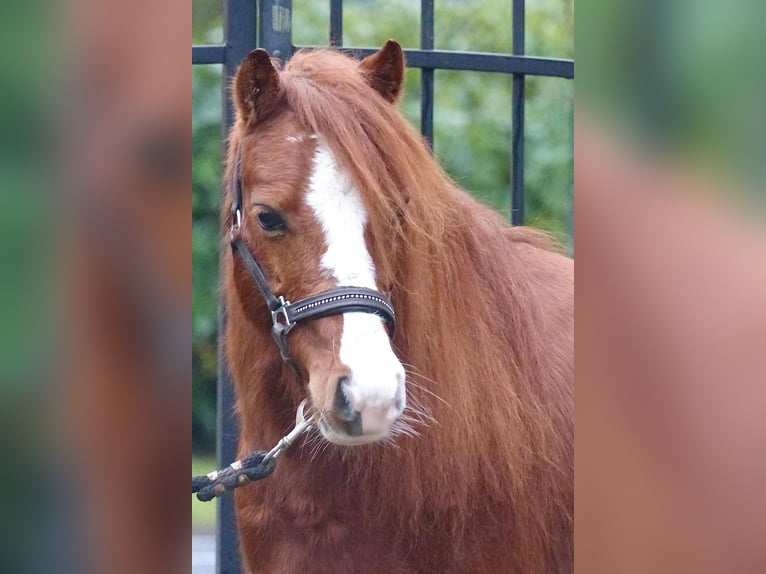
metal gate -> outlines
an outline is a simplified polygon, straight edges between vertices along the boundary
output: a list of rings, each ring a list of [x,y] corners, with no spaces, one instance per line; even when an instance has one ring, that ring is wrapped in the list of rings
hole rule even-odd
[[[525,55],[525,0],[512,0],[512,55],[434,50],[434,0],[421,0],[421,40],[419,50],[404,50],[408,67],[421,69],[422,79],[421,106],[421,132],[431,142],[433,138],[434,77],[435,69],[494,72],[512,74],[511,217],[514,226],[524,223],[524,164],[525,76],[544,76],[574,79],[574,61],[538,57]],[[224,89],[235,74],[238,64],[248,52],[257,47],[265,48],[274,57],[286,60],[301,47],[292,45],[292,0],[224,0],[224,43],[219,45],[192,46],[192,65],[213,64],[223,65]],[[217,426],[217,446],[218,468],[223,467],[236,459],[237,425],[233,411],[234,399],[230,376],[219,346]],[[238,545],[232,497],[228,496],[218,500],[217,557],[217,573],[222,574],[240,574]],[[362,56],[371,54],[377,50],[343,47],[343,0],[330,0],[329,44],[343,51]],[[224,97],[223,126],[226,131],[233,122],[234,114],[230,98]],[[223,332],[226,312],[219,304],[219,333]]]

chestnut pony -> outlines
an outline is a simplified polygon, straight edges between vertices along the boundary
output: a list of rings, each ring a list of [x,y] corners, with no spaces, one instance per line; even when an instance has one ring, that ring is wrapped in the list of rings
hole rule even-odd
[[[293,301],[341,286],[360,287],[387,294],[396,312],[396,330],[391,334],[379,316],[365,312],[349,312],[298,324],[287,338],[295,370],[284,363],[270,336],[271,315],[241,256],[225,256],[222,271],[223,294],[228,312],[224,343],[237,394],[241,455],[269,448],[292,427],[299,403],[306,398],[317,425],[281,456],[274,475],[235,492],[242,554],[248,571],[276,573],[542,573],[573,571],[573,261],[554,251],[542,233],[508,226],[501,217],[476,202],[445,175],[421,138],[396,109],[405,69],[400,45],[390,40],[380,51],[359,62],[331,50],[299,51],[280,72],[263,50],[253,51],[241,64],[232,87],[238,117],[230,135],[224,211],[227,230],[236,187],[241,189],[241,240],[263,268],[271,291]]]

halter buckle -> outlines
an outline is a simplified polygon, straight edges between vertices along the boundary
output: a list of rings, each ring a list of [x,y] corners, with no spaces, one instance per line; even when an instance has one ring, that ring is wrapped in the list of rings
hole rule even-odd
[[[285,300],[283,296],[279,296],[277,299],[280,304],[280,306],[271,312],[273,325],[280,328],[281,333],[285,335],[292,329],[295,323],[290,320],[287,309],[291,302]],[[281,316],[282,320],[279,320]]]
[[[238,207],[233,214],[232,228],[232,232],[238,232],[241,227],[242,216],[241,211]]]

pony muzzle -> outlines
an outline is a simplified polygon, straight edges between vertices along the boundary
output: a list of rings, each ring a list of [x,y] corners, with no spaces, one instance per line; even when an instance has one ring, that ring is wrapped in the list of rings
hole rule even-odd
[[[348,374],[338,377],[335,388],[332,405],[319,419],[319,430],[329,442],[349,446],[371,443],[382,439],[388,436],[394,423],[402,413],[406,405],[404,378],[403,369],[388,376],[385,384],[379,379],[368,385]]]

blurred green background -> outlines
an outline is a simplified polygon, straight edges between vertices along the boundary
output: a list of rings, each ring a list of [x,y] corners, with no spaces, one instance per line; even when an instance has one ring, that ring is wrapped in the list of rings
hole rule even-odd
[[[193,73],[193,415],[192,442],[194,455],[208,457],[214,452],[215,433],[216,319],[219,230],[217,217],[221,168],[221,66],[194,66]],[[434,153],[452,177],[481,201],[510,216],[511,76],[472,72],[435,71]],[[574,83],[568,79],[531,77],[527,79],[526,104],[526,159],[527,223],[553,232],[571,252],[573,213],[573,117]],[[455,1],[436,2],[435,23],[435,45],[436,49],[510,53],[512,44],[511,0]],[[344,46],[377,47],[393,37],[406,48],[419,48],[420,0],[345,0],[344,5]],[[527,2],[526,53],[557,58],[574,58],[574,4],[572,0],[535,0]],[[329,34],[329,1],[293,0],[293,43],[297,45],[327,45]],[[222,2],[218,0],[193,0],[193,44],[206,44],[222,42]],[[408,70],[402,110],[414,125],[420,125],[420,71]],[[192,465],[203,466],[196,457]]]
[[[628,0],[592,0],[578,4],[579,22],[586,22],[587,32],[578,34],[578,108],[583,125],[597,125],[668,161],[675,161],[706,179],[717,177],[727,182],[726,192],[748,199],[748,209],[759,206],[762,214],[766,204],[766,113],[763,105],[766,100],[766,67],[763,63],[766,41],[762,26],[766,19],[766,3],[752,0],[667,0],[660,2],[632,2]]]

